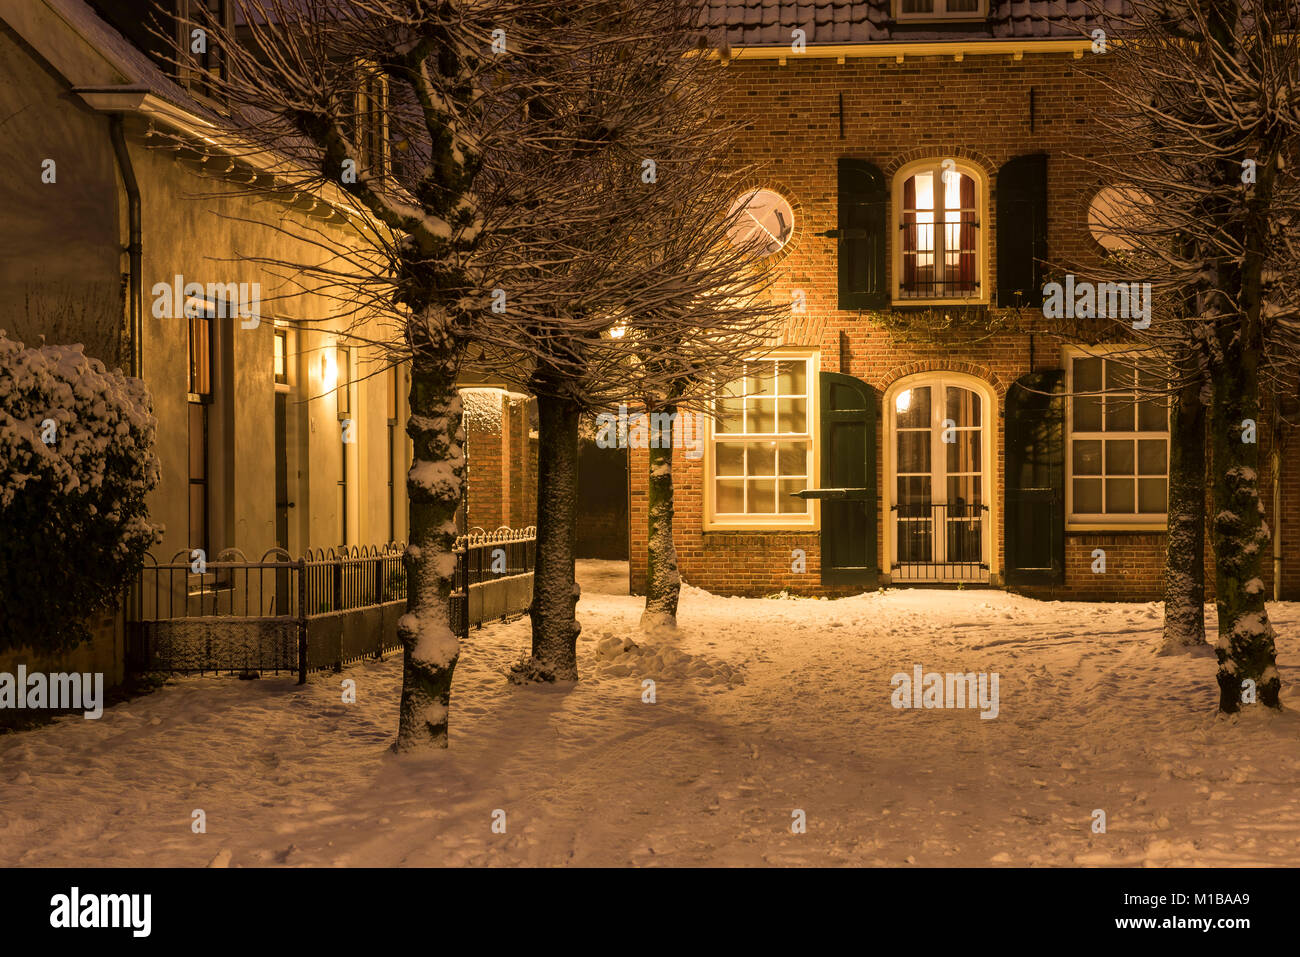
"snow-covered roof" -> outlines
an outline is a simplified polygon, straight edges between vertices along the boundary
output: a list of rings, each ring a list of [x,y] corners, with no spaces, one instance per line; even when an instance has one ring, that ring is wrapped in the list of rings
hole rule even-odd
[[[100,17],[84,0],[39,0],[63,20],[123,78],[122,88],[142,89],[167,102],[197,116],[211,118],[213,113],[193,97],[182,87],[162,72],[154,62],[111,25]],[[68,80],[75,86],[92,85],[80,81],[79,77],[67,76]],[[32,43],[38,52],[42,52],[39,43]]]
[[[807,44],[850,44],[880,42],[921,42],[933,40],[1067,38],[1079,36],[1078,24],[1089,21],[1093,6],[1085,0],[989,0],[989,17],[957,23],[939,23],[923,20],[896,21],[891,16],[891,0],[821,0],[817,2],[789,2],[785,0],[705,0],[711,26],[724,29],[732,46],[774,46],[791,44],[791,31],[798,27],[805,31]],[[1121,11],[1124,0],[1104,0],[1107,11]]]

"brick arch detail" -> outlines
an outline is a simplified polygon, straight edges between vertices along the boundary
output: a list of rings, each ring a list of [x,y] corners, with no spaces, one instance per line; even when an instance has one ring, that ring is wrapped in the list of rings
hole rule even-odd
[[[895,368],[889,372],[879,386],[880,392],[884,393],[896,382],[904,377],[920,373],[937,372],[953,372],[966,374],[981,380],[991,386],[998,398],[1000,405],[1004,404],[1006,391],[1009,385],[1003,378],[988,367],[974,362],[945,358],[933,358],[912,362]]]
[[[927,159],[941,160],[947,158],[966,161],[981,168],[992,184],[998,167],[990,157],[977,150],[961,147],[956,147],[945,150],[930,146],[912,148],[892,159],[882,171],[891,179],[904,166],[912,162]]]

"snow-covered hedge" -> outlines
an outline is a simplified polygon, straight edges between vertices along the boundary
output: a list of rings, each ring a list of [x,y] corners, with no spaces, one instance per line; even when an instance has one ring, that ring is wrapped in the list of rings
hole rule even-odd
[[[111,605],[138,569],[143,555],[158,538],[159,527],[148,521],[144,497],[157,485],[160,470],[154,453],[155,425],[148,393],[141,382],[107,370],[99,360],[85,356],[81,345],[26,347],[0,331],[0,650],[27,645],[43,651],[62,651],[87,638],[86,617]]]

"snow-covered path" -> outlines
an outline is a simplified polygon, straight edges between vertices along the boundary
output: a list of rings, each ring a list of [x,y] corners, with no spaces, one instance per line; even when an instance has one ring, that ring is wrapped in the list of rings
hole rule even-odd
[[[450,750],[432,757],[397,759],[386,752],[395,724],[400,658],[315,676],[302,690],[289,678],[191,678],[107,711],[101,720],[64,719],[32,732],[0,736],[0,865],[267,865],[648,864],[1013,864],[1300,864],[1300,604],[1272,604],[1288,713],[1215,722],[1214,658],[1155,658],[1148,648],[1159,631],[1159,605],[1042,603],[995,591],[897,590],[835,601],[725,599],[687,588],[675,637],[638,635],[640,601],[625,594],[625,564],[583,562],[581,682],[572,687],[512,687],[500,673],[529,643],[526,620],[474,631],[456,672]],[[981,721],[978,710],[895,710],[890,677],[920,664],[928,671],[998,672],[1001,713]],[[343,678],[357,680],[357,704],[340,703]],[[1092,834],[1093,809],[1106,811],[1107,833]],[[790,832],[795,809],[806,812],[807,833]],[[205,812],[207,833],[191,832],[193,810]],[[642,703],[642,682],[654,679],[656,703]],[[506,833],[491,829],[497,809],[505,812]],[[641,651],[621,651],[624,636],[641,644]]]

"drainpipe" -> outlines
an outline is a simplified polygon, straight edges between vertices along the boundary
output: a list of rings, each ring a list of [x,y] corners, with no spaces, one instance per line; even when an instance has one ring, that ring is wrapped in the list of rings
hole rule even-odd
[[[110,134],[118,168],[122,177],[127,197],[129,230],[127,250],[128,254],[128,354],[129,375],[142,379],[142,324],[143,302],[142,279],[142,225],[140,192],[125,139],[122,113],[115,113],[110,118]],[[131,656],[134,650],[131,636],[133,625],[139,624],[143,607],[143,573],[126,589],[124,614],[126,633],[124,673],[132,668]]]
[[[126,191],[128,208],[129,236],[127,248],[129,268],[128,308],[129,312],[128,332],[129,372],[133,377],[142,378],[142,324],[143,302],[142,279],[142,236],[140,192],[125,140],[122,114],[118,113],[110,117],[110,132],[117,163]]]

